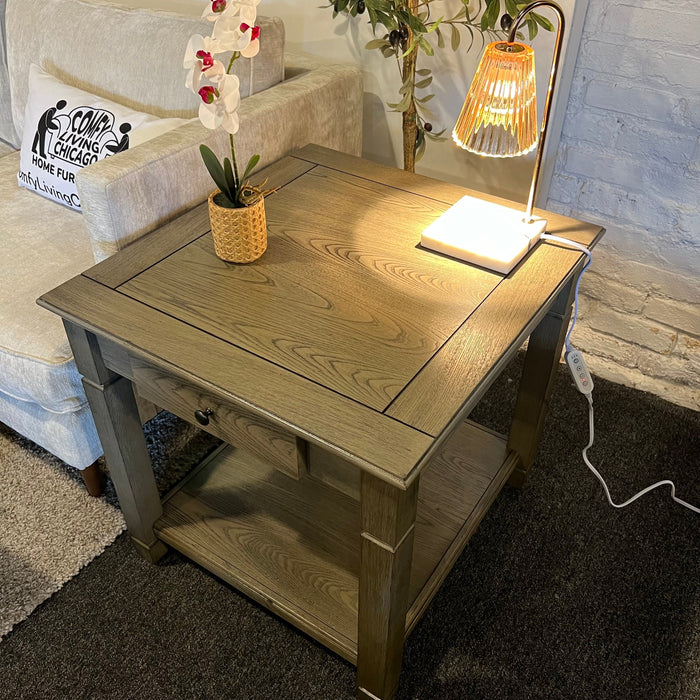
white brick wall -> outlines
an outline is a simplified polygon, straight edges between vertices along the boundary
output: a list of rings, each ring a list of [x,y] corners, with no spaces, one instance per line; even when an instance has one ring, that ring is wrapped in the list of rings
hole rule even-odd
[[[581,314],[572,342],[586,353],[591,369],[600,376],[653,392],[682,405],[700,410],[700,4],[696,0],[590,0],[564,126],[559,155],[546,207],[604,225],[608,231],[581,286]]]

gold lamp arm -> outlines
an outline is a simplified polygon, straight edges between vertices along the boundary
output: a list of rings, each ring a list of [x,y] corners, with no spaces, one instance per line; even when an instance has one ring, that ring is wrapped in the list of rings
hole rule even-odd
[[[508,43],[514,43],[518,28],[529,13],[539,7],[544,6],[552,8],[557,16],[558,24],[549,83],[545,101],[540,133],[525,219],[528,222],[532,221],[532,212],[538,187],[545,141],[550,118],[552,98],[559,68],[565,23],[564,15],[560,6],[550,0],[536,0],[522,9],[512,22],[509,34]]]

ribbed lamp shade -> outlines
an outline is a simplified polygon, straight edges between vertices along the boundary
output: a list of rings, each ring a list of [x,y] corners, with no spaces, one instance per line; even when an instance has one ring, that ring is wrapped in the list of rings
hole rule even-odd
[[[533,149],[537,142],[537,110],[534,53],[529,46],[518,43],[495,42],[488,45],[482,57],[460,115],[453,132],[453,138],[458,145],[467,150],[482,155],[504,157],[519,156]]]

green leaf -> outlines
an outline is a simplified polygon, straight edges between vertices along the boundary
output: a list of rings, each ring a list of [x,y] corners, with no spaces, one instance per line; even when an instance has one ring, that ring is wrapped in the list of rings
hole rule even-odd
[[[236,202],[238,198],[238,187],[233,172],[232,164],[230,160],[227,156],[224,160],[224,172],[227,188],[227,189],[223,191],[232,202]]]
[[[395,56],[395,51],[390,45],[380,50],[382,51],[381,52],[385,58],[389,58]]]
[[[414,88],[417,89],[423,89],[427,87],[431,84],[433,80],[433,76],[430,76],[420,81],[416,83],[415,82]]]
[[[388,45],[390,46],[389,42],[383,38],[381,39],[374,39],[370,41],[365,45],[365,49],[371,50],[374,49],[381,49]]]
[[[416,143],[414,147],[414,152],[415,160],[418,161],[423,155],[425,151],[426,143],[425,137],[425,133],[421,128],[417,134]]]
[[[423,97],[419,99],[417,97],[416,102],[423,104],[429,101],[435,97],[435,95],[434,94],[430,94],[428,95]]]
[[[388,106],[398,112],[403,112],[407,110],[411,102],[412,95],[408,92],[399,103],[387,103]]]
[[[434,56],[434,50],[431,44],[421,35],[417,40],[418,45],[423,51],[426,55],[430,56]]]
[[[486,9],[482,16],[480,25],[483,32],[484,31],[494,28],[498,19],[500,8],[500,0],[486,0]]]
[[[426,76],[430,75],[431,71],[430,69],[418,69],[415,71],[417,75],[422,76]]]
[[[427,29],[423,22],[422,22],[415,16],[409,12],[400,12],[400,11],[396,13],[403,16],[405,22],[414,33],[421,34],[426,33]]]
[[[515,0],[505,0],[505,5],[506,11],[511,17],[515,18],[518,13],[518,6]]]
[[[260,155],[256,154],[251,157],[246,167],[242,178],[242,182],[245,183],[246,180],[258,163],[260,159]]]
[[[445,41],[443,36],[439,29],[436,29],[436,34],[437,38],[438,48],[443,49],[444,49],[445,45]]]
[[[227,191],[227,183],[223,168],[217,157],[210,148],[202,144],[200,147],[200,153],[207,169],[215,184],[225,195]]]
[[[538,28],[536,21],[530,15],[526,20],[526,24],[528,28],[529,38],[530,42],[537,34]]]
[[[554,27],[552,23],[545,17],[537,13],[532,12],[530,15],[535,21],[547,31],[554,31]]]
[[[453,51],[457,51],[460,44],[461,36],[457,26],[453,25],[451,27],[452,32],[451,37],[451,47]]]

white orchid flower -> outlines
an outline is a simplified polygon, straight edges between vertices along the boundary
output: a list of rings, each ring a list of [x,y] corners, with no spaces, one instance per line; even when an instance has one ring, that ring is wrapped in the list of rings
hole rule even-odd
[[[239,80],[237,76],[224,74],[218,78],[216,86],[205,86],[199,89],[199,94],[202,99],[199,109],[199,119],[206,128],[214,130],[220,126],[231,135],[237,133],[239,126],[238,108],[240,104]]]
[[[259,26],[250,26],[245,23],[240,24],[240,29],[249,39],[248,46],[240,51],[241,55],[247,58],[251,58],[257,55],[260,49],[260,43],[259,39],[261,30]]]
[[[250,48],[253,41],[253,32],[256,39],[261,30],[257,27],[250,27],[246,23],[241,23],[238,17],[229,16],[222,19],[215,24],[212,36],[220,52],[227,51],[239,52],[243,56],[250,57],[256,55],[259,49],[255,48]]]
[[[235,3],[231,0],[208,0],[208,3],[201,16],[209,21],[216,22],[223,16],[233,14],[236,12]]]
[[[202,77],[214,81],[226,72],[222,63],[213,59],[216,45],[212,38],[194,34],[190,39],[186,48],[183,64],[184,68],[189,69],[185,84],[187,88],[197,92],[201,83]]]

